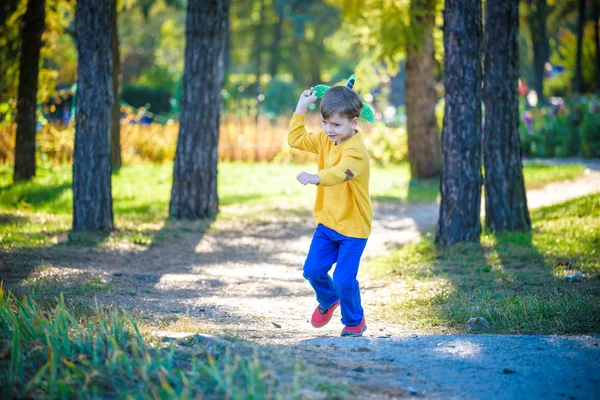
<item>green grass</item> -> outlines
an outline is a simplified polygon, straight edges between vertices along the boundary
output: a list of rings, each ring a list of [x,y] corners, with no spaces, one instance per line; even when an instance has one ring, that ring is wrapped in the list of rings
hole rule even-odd
[[[71,166],[39,167],[37,175],[32,181],[12,184],[12,167],[0,166],[0,248],[21,247],[36,247],[62,243],[93,245],[103,244],[110,245],[122,242],[148,247],[154,243],[158,232],[164,236],[165,222],[167,218],[172,176],[172,165],[147,165],[127,166],[113,174],[113,206],[117,231],[108,235],[70,234],[72,203]],[[315,172],[316,167],[312,165],[220,163],[219,168],[219,192],[221,211],[219,218],[237,218],[251,221],[257,218],[311,216],[315,187],[304,187],[296,182],[295,177],[302,170]],[[371,174],[371,194],[373,201],[432,202],[438,198],[439,184],[437,180],[430,181],[410,180],[410,170],[407,164],[384,167],[373,167]],[[525,168],[525,177],[528,188],[541,186],[553,180],[572,179],[584,171],[581,166],[565,166],[551,167],[532,165]]]
[[[480,244],[466,244],[436,248],[430,235],[416,244],[408,245],[387,255],[370,261],[367,267],[368,275],[392,283],[392,300],[379,308],[382,317],[427,332],[453,331],[464,332],[468,318],[482,316],[492,323],[491,333],[539,333],[550,334],[600,332],[600,193],[557,205],[532,211],[533,230],[531,234],[519,233],[506,233],[495,235],[482,235]],[[580,271],[584,277],[583,282],[567,282],[565,276]]]
[[[575,179],[584,173],[585,169],[582,165],[560,165],[552,166],[530,163],[526,163],[523,169],[525,184],[528,190],[541,188],[549,183]]]
[[[0,285],[0,397],[8,398],[210,398],[246,399],[251,398],[283,398],[270,370],[262,365],[257,357],[234,353],[231,348],[209,349],[195,344],[193,337],[169,344],[157,340],[151,341],[143,337],[136,323],[127,313],[115,311],[107,314],[98,309],[93,317],[79,322],[68,310],[62,295],[58,304],[48,311],[29,298],[19,300],[4,292]]]

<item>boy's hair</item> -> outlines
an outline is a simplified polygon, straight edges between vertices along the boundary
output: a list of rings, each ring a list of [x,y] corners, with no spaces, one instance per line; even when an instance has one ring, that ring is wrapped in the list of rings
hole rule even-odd
[[[357,92],[345,86],[333,86],[325,94],[320,103],[320,111],[324,119],[328,119],[332,114],[337,113],[351,120],[358,116],[359,118],[363,105],[361,99]]]

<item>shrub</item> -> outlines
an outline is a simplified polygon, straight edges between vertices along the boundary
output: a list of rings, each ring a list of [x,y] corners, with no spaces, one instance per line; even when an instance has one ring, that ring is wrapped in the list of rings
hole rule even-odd
[[[587,158],[600,157],[600,113],[587,113],[584,117],[583,122],[579,128],[579,133],[582,139],[583,156]]]
[[[153,113],[160,114],[168,114],[171,109],[171,105],[170,100],[172,95],[170,90],[160,87],[156,88],[152,88],[144,86],[136,86],[124,85],[121,95],[121,99],[136,108],[144,107]]]
[[[381,123],[377,123],[372,129],[371,133],[366,136],[365,140],[365,144],[369,150],[370,157],[379,165],[397,164],[402,162],[407,161],[408,152],[407,133],[405,127],[394,128],[386,126]]]
[[[522,116],[523,120],[520,126],[520,132],[523,154],[532,157],[569,157],[574,156],[595,157],[600,156],[600,109],[597,104],[598,100],[582,97],[566,102],[566,106],[553,106],[553,109],[531,110]],[[531,118],[531,130],[525,121]]]

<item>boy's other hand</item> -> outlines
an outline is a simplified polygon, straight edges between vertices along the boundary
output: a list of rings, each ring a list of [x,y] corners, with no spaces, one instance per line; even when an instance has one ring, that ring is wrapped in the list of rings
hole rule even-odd
[[[318,175],[311,174],[306,172],[301,172],[301,173],[297,175],[297,180],[304,185],[310,184],[314,184],[317,185],[320,183],[320,179]]]
[[[317,97],[316,96],[313,92],[313,86],[309,89],[304,91],[301,95],[298,102],[295,112],[297,114],[306,114],[309,105],[315,101],[316,101]]]

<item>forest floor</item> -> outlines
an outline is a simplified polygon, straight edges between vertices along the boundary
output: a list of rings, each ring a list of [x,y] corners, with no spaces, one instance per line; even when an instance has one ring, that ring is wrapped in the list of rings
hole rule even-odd
[[[362,338],[342,338],[339,309],[327,327],[316,330],[308,322],[316,304],[313,291],[302,276],[302,267],[314,229],[312,218],[304,215],[261,216],[259,209],[250,223],[236,218],[215,221],[208,230],[190,227],[162,236],[156,245],[109,249],[70,246],[33,249],[18,255],[27,269],[5,271],[4,284],[9,289],[26,279],[43,284],[44,291],[58,285],[68,295],[91,304],[95,301],[124,308],[141,320],[154,321],[151,334],[176,341],[191,335],[206,344],[231,346],[239,351],[258,351],[261,360],[281,382],[301,381],[298,393],[308,398],[386,399],[411,397],[426,398],[600,398],[600,335],[551,336],[426,333],[387,323],[384,317],[375,317],[377,308],[389,295],[389,286],[359,275],[368,329]],[[438,212],[438,204],[408,204],[375,202],[373,230],[363,257],[364,261],[419,238],[434,229]],[[600,191],[600,164],[589,164],[584,176],[573,181],[551,184],[542,189],[527,192],[529,208],[535,208]],[[245,206],[227,206],[227,213],[253,213]],[[83,292],[85,288],[94,290],[96,299]],[[10,265],[13,254],[8,254],[6,262]]]

